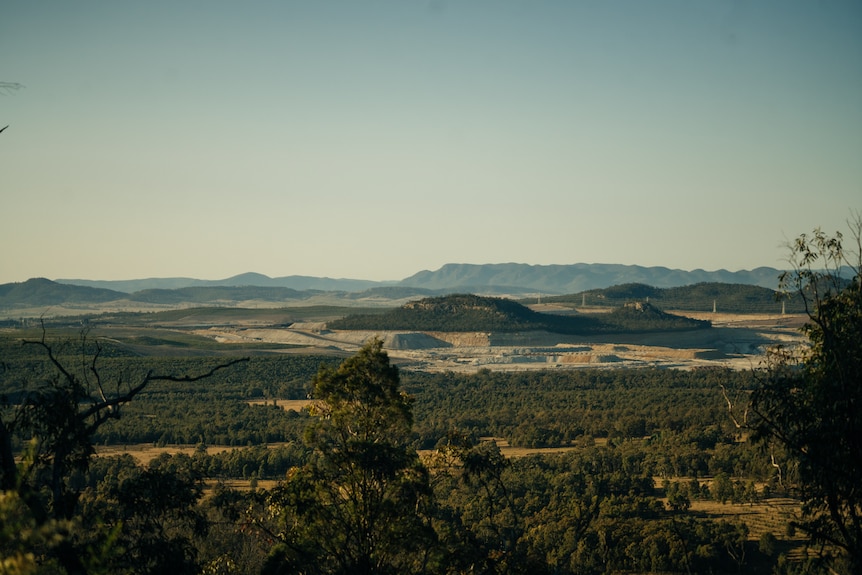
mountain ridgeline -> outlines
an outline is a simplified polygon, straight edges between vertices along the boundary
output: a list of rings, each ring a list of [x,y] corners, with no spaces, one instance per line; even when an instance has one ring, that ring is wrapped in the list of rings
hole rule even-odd
[[[381,287],[415,288],[434,291],[436,295],[473,292],[515,296],[532,294],[563,295],[628,283],[639,283],[662,288],[688,285],[705,282],[746,284],[776,289],[781,271],[770,267],[761,267],[751,270],[728,271],[682,270],[656,266],[648,267],[632,265],[602,264],[535,265],[516,263],[486,264],[459,264],[451,263],[433,271],[424,270],[401,280],[381,281],[302,276],[296,275],[272,278],[258,273],[247,273],[220,280],[204,280],[188,278],[158,278],[112,281],[76,279],[58,279],[58,283],[108,289],[129,294],[149,289],[174,289],[188,287],[235,287],[250,286],[359,293]]]
[[[576,335],[623,333],[702,329],[711,327],[711,323],[666,313],[647,303],[629,303],[610,313],[585,315],[558,315],[536,312],[512,300],[468,294],[455,294],[446,296],[428,298],[408,303],[396,309],[380,314],[361,314],[348,316],[328,323],[328,328],[348,330],[376,330],[444,332],[473,331],[503,333],[534,331],[544,331],[561,334]]]
[[[604,289],[590,290],[574,294],[559,296],[549,296],[541,300],[547,303],[568,304],[574,306],[618,307],[631,302],[651,303],[662,309],[701,312],[717,311],[731,313],[805,313],[804,303],[798,293],[785,298],[777,291],[759,286],[740,284],[729,284],[712,282],[667,288],[660,288],[639,283],[630,283],[612,286]]]
[[[113,281],[31,279],[24,282],[0,285],[0,311],[14,318],[15,309],[70,305],[131,307],[140,306],[169,306],[270,307],[300,305],[344,305],[350,307],[391,307],[422,298],[469,293],[535,302],[536,298],[573,307],[590,306],[617,307],[630,302],[652,303],[663,309],[694,311],[722,311],[736,313],[780,313],[782,306],[775,296],[780,270],[769,268],[735,272],[720,270],[715,272],[674,270],[666,268],[599,264],[550,265],[540,266],[520,264],[447,264],[435,272],[423,271],[398,282],[385,282],[293,276],[273,278],[260,274],[248,273],[221,280],[201,280],[177,278]],[[785,300],[787,313],[802,311],[801,301]]]
[[[321,304],[321,298],[326,298],[326,305],[343,305],[349,307],[390,307],[412,300],[462,293],[474,293],[487,296],[504,295],[510,297],[519,297],[498,286],[469,286],[465,290],[441,289],[401,286],[377,286],[359,292],[329,291],[271,286],[193,286],[177,288],[150,288],[131,293],[95,287],[65,284],[37,277],[25,282],[0,285],[0,310],[14,317],[15,309],[69,305],[133,307],[137,304],[172,306],[207,306],[236,307],[264,304],[268,307]],[[661,288],[639,283],[628,283],[562,295],[520,295],[522,303],[534,303],[539,299],[546,303],[555,303],[570,307],[619,307],[632,302],[651,303],[660,309],[705,312],[714,310],[731,313],[801,313],[805,310],[799,296],[779,301],[777,291],[760,286],[711,282],[666,288]]]

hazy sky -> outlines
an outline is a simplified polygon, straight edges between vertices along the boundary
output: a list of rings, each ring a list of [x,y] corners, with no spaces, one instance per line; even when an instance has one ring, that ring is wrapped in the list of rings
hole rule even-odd
[[[862,2],[855,0],[695,1],[691,0],[429,1],[32,1],[4,0],[0,6],[0,80],[25,86],[0,95],[0,165],[0,283],[33,277],[107,279],[179,276],[218,279],[244,272],[395,280],[448,263],[612,263],[734,270],[785,265],[784,242],[815,227],[843,230],[851,209],[862,208]]]

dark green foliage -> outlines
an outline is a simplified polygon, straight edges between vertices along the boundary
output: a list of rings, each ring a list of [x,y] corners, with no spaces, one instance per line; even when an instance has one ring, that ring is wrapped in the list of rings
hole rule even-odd
[[[511,300],[470,295],[453,295],[425,299],[415,302],[410,302],[397,309],[378,315],[355,315],[339,320],[329,322],[328,326],[334,329],[389,329],[435,331],[516,331],[546,329],[547,325],[543,316]]]
[[[715,569],[737,570],[739,566],[731,552],[739,555],[745,544],[745,531],[737,526],[679,516],[664,509],[648,472],[638,460],[621,450],[599,449],[554,456],[519,458],[501,465],[485,443],[462,452],[462,465],[441,476],[437,487],[443,505],[458,521],[459,530],[448,532],[445,542],[457,550],[456,557],[469,559],[456,563],[462,572],[595,574],[613,572],[700,572]],[[478,457],[480,474],[476,474],[468,463]],[[460,540],[462,548],[454,547]]]
[[[127,457],[89,459],[89,469],[71,472],[67,481],[81,494],[74,510],[78,523],[61,536],[67,551],[91,572],[320,573],[340,572],[593,574],[613,572],[772,572],[772,566],[755,567],[758,541],[747,542],[742,524],[712,521],[686,511],[691,502],[710,497],[699,477],[727,476],[731,500],[746,500],[746,480],[770,478],[770,459],[740,439],[726,414],[720,385],[750,391],[756,382],[752,374],[721,369],[673,370],[556,370],[498,373],[482,370],[474,374],[401,372],[391,365],[377,342],[339,366],[332,357],[257,357],[201,381],[162,381],[141,391],[122,411],[122,418],[104,423],[95,437],[102,443],[145,437],[148,442],[255,445],[209,456],[201,444],[193,455],[162,455],[144,468]],[[161,373],[206,372],[220,360],[212,357],[135,358],[126,346],[102,342],[104,379],[132,381],[151,369]],[[36,360],[35,347],[7,346],[11,354],[2,381],[12,408],[23,397],[12,389],[33,374],[50,374],[50,366]],[[203,478],[282,479],[280,487],[243,493],[218,485],[210,498],[199,499]],[[522,446],[578,445],[578,452],[508,459],[486,436],[502,437]],[[311,392],[319,401],[316,416],[245,404],[248,398],[304,397]],[[47,569],[60,550],[33,536],[41,564]],[[0,552],[15,552],[22,544],[1,532]],[[10,503],[7,518],[22,525],[31,520]],[[59,347],[57,357],[80,363],[80,352]],[[415,456],[417,446],[438,449],[428,463]],[[652,477],[672,478],[664,489],[656,489]],[[288,443],[275,447],[261,444],[274,438]]]
[[[43,550],[39,562],[55,564],[67,573],[109,570],[116,557],[126,554],[122,564],[137,573],[162,573],[169,566],[176,573],[197,572],[193,547],[187,538],[175,535],[174,527],[164,523],[182,517],[195,523],[193,509],[200,494],[200,487],[191,477],[184,477],[175,472],[147,471],[116,484],[118,491],[110,491],[100,499],[115,499],[108,507],[118,514],[113,520],[104,520],[107,508],[96,513],[96,518],[88,517],[82,499],[86,490],[82,478],[88,474],[94,453],[93,436],[106,422],[119,417],[121,408],[154,382],[197,383],[216,372],[242,362],[242,358],[220,363],[195,376],[160,375],[151,370],[124,378],[108,379],[99,367],[101,347],[97,342],[91,348],[85,331],[80,336],[78,361],[63,361],[63,346],[50,343],[44,330],[40,339],[23,341],[24,345],[37,350],[45,358],[35,373],[19,373],[3,365],[4,389],[17,388],[14,403],[5,398],[0,420],[0,490],[5,498],[11,492],[25,507],[27,518],[35,526],[65,525],[70,532],[56,534],[53,547]],[[15,461],[15,439],[28,445],[19,462]],[[80,523],[90,528],[76,529]],[[193,529],[203,528],[202,522]]]
[[[385,313],[372,315],[352,315],[342,319],[329,322],[328,326],[333,329],[362,329],[458,332],[471,332],[475,331],[504,333],[541,330],[564,334],[588,334],[685,329],[694,329],[709,327],[709,323],[664,313],[648,305],[630,309],[626,308],[605,316],[566,316],[538,313],[512,300],[464,294],[422,299],[408,303],[399,308]]]
[[[643,301],[660,296],[664,290],[643,284],[637,283],[628,283],[609,287],[605,289],[591,291],[590,295],[597,297],[601,300],[617,303],[622,302]],[[549,301],[558,301],[561,297],[554,297]]]
[[[136,400],[122,407],[122,418],[107,420],[94,431],[91,439],[97,444],[132,444],[136,443],[242,445],[289,441],[301,439],[305,415],[280,409],[270,405],[248,405],[247,400],[268,398],[303,399],[310,393],[309,383],[321,365],[335,365],[338,360],[330,356],[257,356],[229,370],[218,371],[203,382],[161,381],[158,386],[147,386],[137,395]],[[99,370],[104,381],[129,382],[145,377],[148,371],[167,373],[204,373],[225,360],[220,357],[137,357],[126,346],[104,339],[88,340],[85,355],[94,351],[97,342],[100,348]],[[22,402],[36,380],[50,381],[55,368],[35,347],[22,345],[20,340],[0,338],[0,349],[7,359],[0,374],[0,396],[13,405]],[[62,340],[55,344],[57,359],[68,365],[80,364],[82,349]],[[20,447],[19,438],[12,440]]]
[[[774,449],[785,450],[796,467],[795,481],[804,502],[803,519],[798,525],[817,543],[826,545],[837,551],[848,572],[859,573],[862,568],[862,407],[862,256],[857,250],[850,280],[840,274],[847,261],[840,233],[831,237],[816,229],[812,236],[800,236],[793,245],[794,270],[783,277],[784,286],[805,298],[810,320],[803,329],[810,342],[810,348],[798,350],[779,349],[773,355],[773,361],[751,399],[750,423],[760,441]],[[859,250],[862,219],[856,218],[853,232]]]
[[[710,322],[685,317],[667,313],[648,303],[635,302],[626,304],[610,313],[600,317],[603,327],[597,328],[597,332],[614,333],[623,333],[700,329],[710,327]]]
[[[373,340],[336,369],[323,368],[314,381],[315,413],[317,419],[306,429],[306,444],[314,450],[309,461],[270,494],[270,506],[277,511],[280,546],[275,547],[263,572],[280,573],[287,569],[308,573],[374,574],[419,572],[433,534],[420,513],[429,496],[429,478],[410,442],[412,419],[412,401],[400,390],[398,369],[390,363],[380,340]]]
[[[750,373],[718,369],[701,369],[690,371],[648,369],[564,370],[509,373],[484,371],[473,374],[444,373],[432,374],[404,372],[403,387],[415,398],[416,434],[421,446],[431,448],[451,430],[458,429],[475,437],[490,436],[506,438],[515,446],[544,447],[566,445],[580,437],[592,437],[642,440],[649,435],[652,446],[667,448],[669,459],[656,473],[684,475],[708,473],[707,454],[719,444],[732,444],[735,430],[728,419],[718,386],[725,381],[741,388],[750,388],[755,381]]]
[[[88,475],[90,487],[82,494],[82,523],[99,526],[94,532],[81,532],[76,536],[80,547],[93,546],[106,539],[110,541],[112,551],[100,567],[116,572],[142,574],[179,573],[198,573],[200,567],[194,542],[195,538],[205,536],[208,526],[197,505],[202,493],[201,477],[193,468],[190,461],[178,464],[167,457],[156,459],[146,468],[137,465],[128,457],[100,459]]]

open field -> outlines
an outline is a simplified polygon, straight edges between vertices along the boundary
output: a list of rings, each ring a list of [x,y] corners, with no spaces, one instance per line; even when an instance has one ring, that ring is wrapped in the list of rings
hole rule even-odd
[[[146,465],[163,454],[173,455],[182,454],[191,456],[198,450],[196,445],[173,445],[157,446],[149,443],[143,444],[104,446],[96,446],[96,452],[98,456],[110,456],[127,454],[132,456],[141,464]],[[577,446],[546,448],[526,448],[510,446],[507,440],[500,438],[482,438],[495,441],[503,455],[510,458],[549,453],[557,453],[581,449],[582,447]],[[266,403],[276,402],[285,409],[300,409],[309,403],[305,400],[270,400]],[[244,448],[246,446],[231,446],[207,445],[206,450],[207,454],[212,455]],[[597,438],[594,445],[605,445],[608,441],[604,438]],[[270,443],[268,447],[275,448],[283,444],[277,443]],[[249,401],[250,405],[263,403]]]
[[[765,533],[771,533],[778,538],[801,542],[805,540],[804,536],[797,534],[791,537],[787,535],[788,525],[800,510],[799,502],[793,499],[783,498],[771,498],[755,503],[727,503],[723,504],[715,501],[701,500],[693,501],[690,509],[693,513],[734,522],[743,522],[749,527],[748,539],[756,542]]]
[[[256,399],[247,401],[248,405],[274,405],[288,411],[300,411],[304,408],[312,404],[313,400],[302,399],[298,400],[280,399]]]
[[[128,454],[135,458],[139,464],[147,465],[153,460],[163,454],[174,455],[181,454],[192,456],[198,448],[194,445],[168,445],[159,447],[151,444],[145,444],[101,446],[96,446],[96,454],[99,456],[111,456]],[[245,446],[207,446],[206,449],[207,454],[211,455],[243,448]]]

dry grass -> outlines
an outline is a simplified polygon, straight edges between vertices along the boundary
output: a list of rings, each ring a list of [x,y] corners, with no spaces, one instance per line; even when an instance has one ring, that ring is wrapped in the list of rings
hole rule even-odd
[[[760,502],[739,504],[732,503],[722,504],[718,502],[698,500],[692,501],[691,512],[706,515],[714,519],[722,519],[728,521],[745,523],[749,529],[749,540],[757,541],[765,533],[769,532],[779,539],[788,539],[787,532],[789,522],[800,510],[799,502],[793,499],[781,498],[771,498]],[[798,535],[790,539],[802,541],[802,537]]]
[[[800,503],[794,499],[782,498],[772,498],[752,504],[723,504],[712,501],[692,501],[690,512],[704,516],[714,520],[721,520],[744,523],[749,528],[748,541],[758,542],[765,533],[770,533],[778,540],[777,553],[783,554],[791,561],[802,561],[809,553],[806,536],[800,532],[796,532],[791,535],[788,527],[792,519],[797,516],[800,510]]]
[[[275,405],[287,411],[294,411],[299,412],[303,409],[313,404],[313,400],[305,399],[297,400],[275,399],[258,399],[246,401],[250,406],[260,405]]]
[[[207,480],[204,487],[204,496],[211,495],[217,485],[222,485],[230,489],[241,491],[250,491],[253,489],[271,489],[277,485],[278,480],[267,480],[261,479],[257,480],[256,487],[252,488],[252,480],[248,479],[231,479],[227,480]]]
[[[583,450],[585,446],[575,445],[560,447],[531,448],[511,446],[508,441],[502,438],[492,438],[489,437],[480,439],[484,441],[494,441],[499,448],[502,455],[508,458],[517,458],[540,454],[547,454],[560,453],[578,450]],[[603,446],[607,445],[607,438],[597,438],[593,440],[595,446]]]
[[[162,454],[176,455],[181,454],[192,456],[198,448],[194,445],[168,445],[159,447],[152,444],[134,444],[122,446],[96,446],[96,456],[112,456],[128,454],[134,457],[139,464],[147,465]],[[247,446],[206,446],[207,454],[212,455],[244,448]],[[269,443],[266,447],[274,448],[285,444],[279,443]]]

